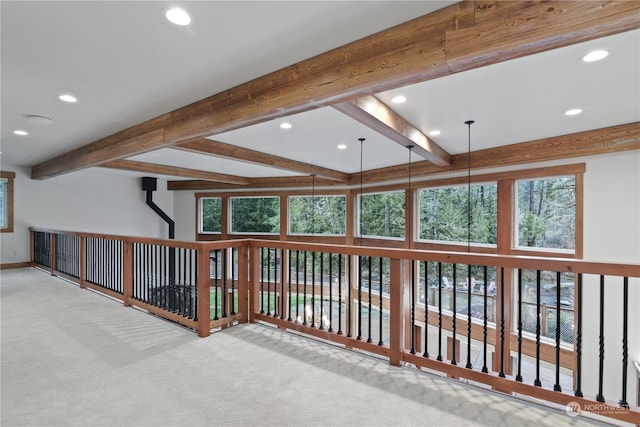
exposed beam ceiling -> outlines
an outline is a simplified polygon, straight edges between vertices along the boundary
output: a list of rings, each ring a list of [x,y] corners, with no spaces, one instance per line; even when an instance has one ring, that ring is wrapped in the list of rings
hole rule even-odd
[[[413,146],[414,152],[438,166],[448,166],[450,162],[450,155],[416,128],[374,96],[366,96],[350,101],[334,104],[333,107],[382,134],[405,147]]]
[[[127,160],[113,160],[99,165],[102,167],[148,173],[197,179],[222,183],[240,185],[247,185],[251,182],[248,178],[220,173],[204,171],[192,169],[173,166],[168,166],[143,162]]]
[[[301,173],[308,175],[314,174],[319,177],[341,182],[346,182],[349,178],[349,174],[334,170],[265,153],[220,142],[202,138],[199,138],[178,144],[173,148],[204,154],[238,160],[249,163],[258,164]]]
[[[539,52],[638,28],[640,3],[636,2],[554,2],[534,3],[476,2],[462,2],[354,42],[199,101],[32,167],[32,178],[42,179],[182,142],[193,138],[211,135],[319,107],[342,102],[381,91]]]

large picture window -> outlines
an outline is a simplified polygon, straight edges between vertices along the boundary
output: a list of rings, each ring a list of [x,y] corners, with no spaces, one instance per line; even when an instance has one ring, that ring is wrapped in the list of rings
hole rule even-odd
[[[325,195],[321,196],[290,196],[288,205],[289,215],[289,226],[288,230],[289,234],[313,234],[336,235],[345,235],[346,231],[346,196],[342,195],[333,196]]]
[[[230,197],[231,205],[231,233],[248,233],[271,234],[280,234],[280,204],[279,197]]]
[[[219,197],[200,198],[200,228],[199,232],[204,233],[221,233],[222,225],[222,199]]]
[[[497,240],[497,183],[484,183],[482,184],[474,184],[469,187],[465,185],[423,189],[418,192],[418,223],[420,240],[445,242],[486,244],[495,245]],[[471,209],[471,223],[469,229],[469,205]]]
[[[15,176],[14,172],[1,171],[0,174],[0,232],[13,232],[13,183]]]
[[[405,195],[404,191],[363,194],[358,199],[358,211],[359,235],[364,237],[389,238],[404,238],[405,234]]]
[[[574,251],[576,239],[576,182],[574,176],[517,181],[516,189],[517,211],[517,221],[516,246],[523,248],[539,248]]]

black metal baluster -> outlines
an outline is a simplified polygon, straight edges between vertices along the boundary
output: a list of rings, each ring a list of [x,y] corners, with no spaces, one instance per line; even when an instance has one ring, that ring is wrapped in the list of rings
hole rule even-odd
[[[278,248],[273,248],[274,255],[273,256],[273,297],[274,309],[273,316],[274,318],[278,316],[278,310],[279,306],[278,297],[278,286],[277,288],[278,280]]]
[[[380,257],[379,260],[379,337],[378,346],[384,346],[383,335],[383,258]]]
[[[167,257],[168,251],[168,246],[161,246],[161,271],[162,277],[161,282],[160,303],[162,307],[166,307],[167,303],[167,290],[169,285],[168,280],[168,261]]]
[[[598,392],[596,400],[600,402],[605,402],[605,399],[603,395],[603,380],[604,358],[604,296],[605,298],[604,289],[604,285],[605,279],[604,275],[600,275],[600,308],[599,339],[599,369]]]
[[[456,343],[457,339],[456,335],[457,317],[457,264],[453,264],[452,267],[453,284],[452,297],[452,344],[452,352],[451,365],[457,365],[456,354]]]
[[[629,405],[627,401],[627,374],[628,352],[628,293],[629,281],[628,277],[623,277],[623,329],[622,348],[623,352],[622,357],[622,396],[618,403],[623,408],[629,409]]]
[[[471,265],[467,265],[468,280],[467,311],[468,311],[467,318],[467,362],[465,367],[472,370],[471,357],[471,322],[472,324],[471,315],[471,308],[472,290],[473,286],[471,278],[472,278],[471,271]]]
[[[300,283],[299,279],[300,273],[300,255],[299,250],[296,250],[296,318],[295,322],[297,323],[300,319],[299,314],[299,287]]]
[[[312,287],[311,310],[312,316],[311,327],[314,328],[316,327],[315,320],[315,302],[316,298],[315,294],[316,280],[316,270],[315,266],[316,256],[316,252],[314,251],[310,254],[312,254],[312,281],[311,283]]]
[[[561,333],[560,320],[561,319],[560,314],[561,314],[560,309],[561,285],[561,273],[557,271],[556,276],[556,324],[555,351],[556,361],[555,378],[554,391],[561,391],[560,380],[560,337]]]
[[[329,258],[329,273],[328,271],[329,281],[329,323],[328,332],[333,332],[333,311],[332,313],[333,305],[333,290],[332,292],[333,284],[333,264],[334,254],[330,252],[328,256]]]
[[[358,333],[356,339],[358,340],[362,340],[362,258],[360,255],[358,258]]]
[[[271,248],[267,248],[267,262],[266,260],[267,268],[267,284],[266,282],[267,288],[267,310],[266,315],[268,316],[272,315],[270,310],[271,306]]]
[[[342,326],[342,269],[342,254],[338,254],[338,330],[337,335],[343,335]]]
[[[323,311],[324,305],[324,296],[323,292],[324,284],[324,263],[325,253],[320,251],[320,324],[319,329],[324,331],[324,309]]]
[[[306,303],[307,287],[307,251],[304,251],[303,258],[303,262],[304,266],[303,273],[304,274],[303,279],[303,325],[306,326],[307,324],[307,316],[306,311],[307,307]]]
[[[484,284],[483,289],[483,362],[482,373],[488,373],[487,362],[487,325],[488,321],[487,317],[487,293],[488,283],[487,268],[486,264],[483,268],[483,280]]]
[[[367,342],[370,343],[372,342],[371,334],[372,332],[371,313],[372,315],[372,258],[370,255],[368,258],[368,337]]]
[[[410,331],[410,354],[416,354],[415,343],[415,260],[409,260],[410,264],[411,264],[409,289],[410,293]]]
[[[293,251],[289,250],[288,252],[289,266],[288,287],[288,316],[287,321],[291,322],[292,320],[291,314],[292,310],[291,310],[292,288],[292,281],[291,266],[293,265],[292,260],[292,255]],[[297,275],[297,270],[296,273]]]
[[[442,286],[443,282],[442,277],[442,263],[438,261],[438,352],[437,361],[443,361],[442,352],[442,292]]]
[[[285,271],[285,250],[280,248],[280,271],[279,280],[281,285],[280,300],[280,319],[283,320],[285,319],[286,307],[287,302],[284,297],[285,295],[285,284],[282,273]],[[287,298],[289,298],[290,294],[287,294]]]
[[[352,311],[353,306],[352,295],[352,289],[351,276],[353,265],[352,257],[348,256],[346,259],[346,264],[347,272],[346,277],[348,288],[348,294],[347,296],[348,300],[345,305],[349,304],[348,305],[347,318],[348,325],[347,323],[347,338],[352,336]]]
[[[424,280],[424,287],[425,309],[425,314],[424,321],[425,325],[424,334],[424,348],[423,357],[429,358],[428,345],[428,326],[429,328],[428,319],[429,303],[428,298],[429,294],[428,273],[428,265],[427,261],[423,261],[424,273],[425,271]]]
[[[577,297],[576,342],[576,389],[574,393],[576,397],[584,397],[581,389],[582,369],[582,292],[583,278],[582,273],[578,273],[578,293]]]
[[[537,270],[536,277],[536,377],[534,381],[534,386],[541,386],[540,375],[540,346],[541,324],[541,274],[540,270]]]
[[[193,295],[191,317],[197,322],[197,300],[198,296],[197,289],[198,277],[199,265],[198,267],[199,260],[199,256],[196,250],[194,253],[195,264],[194,269],[194,280],[192,284],[192,289]],[[210,302],[210,287],[207,295],[202,297],[208,298]],[[210,284],[210,274],[207,274],[205,280],[209,280]],[[209,317],[210,315],[210,309],[209,311]]]
[[[260,305],[261,307],[260,314],[265,314],[264,307],[265,300],[264,295],[264,284],[265,272],[264,251],[265,247],[261,247],[260,250],[260,256],[261,278],[261,287],[260,294],[261,292]]]
[[[222,271],[223,277],[222,286],[223,286],[221,294],[222,313],[222,317],[224,318],[228,317],[228,305],[227,300],[228,302],[227,287],[228,270],[227,255],[227,248],[221,249],[222,255]]]
[[[505,350],[504,346],[505,330],[505,325],[504,294],[505,285],[504,272],[504,267],[500,267],[500,297],[501,314],[500,329],[500,368],[499,377],[505,378],[504,365],[504,356]]]
[[[521,382],[522,382],[521,368],[522,356],[522,269],[518,269],[518,319],[517,323],[518,341],[518,355],[517,372],[515,380]]]

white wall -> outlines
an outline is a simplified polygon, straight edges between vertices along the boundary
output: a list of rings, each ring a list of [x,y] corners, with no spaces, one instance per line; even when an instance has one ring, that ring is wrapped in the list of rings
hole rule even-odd
[[[176,219],[176,240],[183,240],[192,241],[196,239],[196,211],[195,206],[196,200],[194,191],[175,191],[173,198],[174,204],[173,208]]]
[[[40,181],[30,179],[29,169],[3,164],[3,170],[17,172],[14,184],[14,232],[0,234],[2,263],[29,261],[29,239],[28,228],[32,226],[64,230],[168,238],[168,226],[145,202],[146,193],[142,191],[139,177],[98,168],[78,172]],[[158,180],[158,189],[154,194],[154,202],[171,217],[173,217],[173,192],[166,191],[166,181]]]

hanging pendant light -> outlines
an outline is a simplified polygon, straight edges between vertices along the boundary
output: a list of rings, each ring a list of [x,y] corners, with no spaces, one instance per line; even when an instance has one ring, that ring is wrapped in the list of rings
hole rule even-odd
[[[468,252],[470,252],[471,232],[472,217],[471,206],[471,126],[474,122],[473,120],[469,120],[464,122],[468,127],[468,165],[467,188],[467,209],[468,211],[467,236]]]
[[[411,184],[412,174],[412,150],[414,147],[414,145],[407,145],[406,147],[409,153],[408,156],[408,196],[405,205],[405,210],[411,209],[413,212],[413,200]],[[408,238],[408,248],[411,249],[412,238],[413,236],[410,231]],[[409,226],[409,230],[411,231],[413,227]]]
[[[362,246],[362,228],[361,224],[362,220],[363,202],[363,144],[366,138],[357,138],[360,142],[360,220],[358,225],[359,229],[359,236],[360,246]]]
[[[315,213],[316,209],[315,198],[315,180],[316,174],[311,174],[312,180],[312,234],[312,243],[314,242],[315,232]]]

